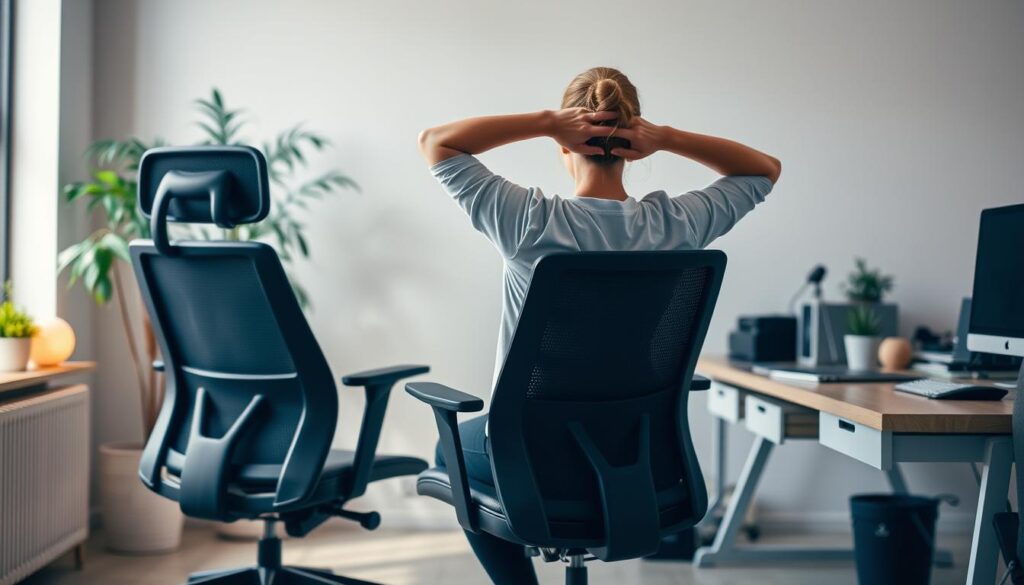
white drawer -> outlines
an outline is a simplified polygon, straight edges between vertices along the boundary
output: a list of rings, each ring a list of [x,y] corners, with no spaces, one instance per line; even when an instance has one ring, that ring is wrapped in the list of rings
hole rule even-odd
[[[737,423],[743,419],[744,412],[743,409],[744,403],[742,399],[742,392],[737,388],[718,382],[713,381],[708,395],[707,404],[708,410],[713,414],[732,423]]]
[[[892,456],[892,433],[871,428],[855,422],[847,420],[822,411],[819,415],[819,442],[823,445],[881,470],[887,470],[891,468]]]
[[[787,438],[808,438],[817,436],[817,420],[814,411],[800,406],[748,393],[745,397],[744,418],[748,430],[777,444],[781,444]]]

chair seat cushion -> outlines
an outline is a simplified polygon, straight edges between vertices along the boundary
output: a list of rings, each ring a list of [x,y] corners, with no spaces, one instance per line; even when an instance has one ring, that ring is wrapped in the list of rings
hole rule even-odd
[[[415,475],[428,467],[423,460],[414,457],[376,454],[369,481],[374,481],[408,475]],[[239,471],[237,477],[239,483],[247,487],[273,487],[277,483],[281,467],[277,465],[245,465]],[[329,452],[321,477],[321,482],[330,479],[343,478],[352,473],[355,455],[354,451],[337,449]]]
[[[415,475],[427,468],[427,463],[421,459],[413,457],[376,454],[370,477],[370,482],[400,476]],[[248,491],[258,491],[264,489],[274,489],[281,473],[281,465],[259,464],[252,464],[236,468],[234,484]],[[324,465],[320,481],[340,485],[337,480],[346,478],[352,473],[355,455],[354,451],[336,449],[330,451]],[[179,475],[184,465],[185,456],[172,449],[168,452],[167,461],[168,471],[175,475]]]
[[[509,526],[494,486],[470,479],[470,486],[471,497],[478,507],[479,512],[478,516],[481,529],[488,533],[498,536],[502,539],[523,544],[532,544],[521,541],[513,534]],[[417,491],[419,495],[435,498],[451,505],[453,501],[450,479],[447,469],[443,467],[434,467],[421,472],[417,481]]]
[[[551,542],[526,542],[515,535],[512,531],[494,486],[470,479],[469,483],[472,501],[478,506],[478,520],[482,530],[508,541],[534,546],[553,546],[588,547],[601,545],[604,531],[601,509],[584,502],[547,501],[546,506],[554,537]],[[685,522],[690,505],[686,486],[681,483],[658,492],[658,505],[662,520],[662,529],[671,533],[673,526],[680,528],[693,524]],[[421,472],[417,481],[417,494],[437,499],[451,505],[453,501],[450,479],[446,467],[434,467]]]
[[[272,511],[280,513],[309,508],[328,502],[341,502],[352,476],[355,453],[349,450],[331,450],[328,455],[320,478],[310,496],[301,502],[284,507],[274,507],[275,497],[274,493],[281,471],[281,465],[248,465],[235,468],[228,496],[228,506],[237,517],[255,517]],[[369,478],[370,482],[401,476],[415,475],[429,467],[424,460],[412,457],[377,454]],[[165,497],[178,500],[178,478],[185,463],[185,456],[173,449],[169,449],[166,460],[167,477],[163,480]]]

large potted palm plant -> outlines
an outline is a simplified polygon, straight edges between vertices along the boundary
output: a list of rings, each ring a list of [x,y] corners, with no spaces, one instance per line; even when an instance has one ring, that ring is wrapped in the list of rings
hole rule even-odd
[[[58,257],[58,273],[68,272],[69,287],[79,283],[100,306],[116,305],[117,317],[123,332],[140,397],[142,442],[104,444],[100,448],[101,502],[108,546],[113,550],[138,553],[177,549],[183,520],[177,505],[146,490],[136,476],[142,447],[151,432],[164,397],[164,379],[150,367],[159,352],[150,321],[142,306],[129,263],[128,241],[149,236],[149,226],[136,208],[137,169],[142,155],[149,147],[163,144],[159,139],[149,143],[136,138],[122,140],[99,140],[85,151],[92,170],[91,179],[67,185],[63,192],[68,203],[86,201],[85,210],[101,214],[103,225],[84,240],[63,250]],[[307,173],[308,157],[329,147],[328,139],[297,124],[261,145],[268,165],[273,203],[270,215],[261,223],[219,231],[202,226],[174,226],[194,237],[266,241],[275,247],[287,270],[297,259],[308,258],[310,252],[301,216],[310,204],[342,189],[358,190],[357,183],[336,169],[311,177]],[[220,92],[214,88],[209,98],[195,101],[203,144],[227,145],[241,143],[240,136],[245,124],[244,111],[227,107]],[[308,295],[292,277],[292,285],[301,305],[309,307]]]

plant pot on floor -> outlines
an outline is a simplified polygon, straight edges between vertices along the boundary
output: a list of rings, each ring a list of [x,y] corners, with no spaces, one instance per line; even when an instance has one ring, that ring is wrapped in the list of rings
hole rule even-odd
[[[142,449],[140,444],[121,443],[100,445],[101,498],[103,525],[107,546],[111,551],[132,554],[149,554],[171,551],[179,548],[184,519],[177,502],[162,497],[152,492],[142,484],[138,472]]]
[[[844,337],[844,343],[846,354],[848,369],[856,371],[863,371],[875,369],[877,366],[877,359],[879,347],[881,340],[880,336],[868,335],[858,335],[846,334]]]
[[[31,349],[31,337],[0,337],[0,372],[14,372],[23,371],[26,369]]]

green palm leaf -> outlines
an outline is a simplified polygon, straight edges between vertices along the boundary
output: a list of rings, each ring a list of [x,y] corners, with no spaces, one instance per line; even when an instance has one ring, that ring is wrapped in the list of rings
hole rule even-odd
[[[93,168],[90,180],[71,183],[63,187],[63,196],[69,202],[83,200],[87,211],[102,211],[105,227],[84,240],[63,250],[58,259],[58,273],[68,272],[70,287],[80,282],[100,305],[108,302],[113,293],[112,269],[117,262],[129,262],[128,243],[131,239],[149,237],[149,223],[139,214],[135,203],[139,162],[148,148],[165,144],[159,139],[149,143],[133,137],[123,140],[106,139],[95,141],[83,154]],[[285,265],[291,265],[297,257],[309,258],[310,247],[300,215],[309,209],[309,202],[316,201],[343,190],[360,191],[358,182],[334,168],[312,178],[302,176],[314,154],[322,152],[331,145],[330,140],[300,123],[292,126],[262,144],[272,185],[273,206],[270,214],[262,223],[238,227],[224,234],[230,239],[262,241],[274,245]],[[239,139],[246,126],[245,110],[228,106],[221,91],[213,87],[209,96],[194,100],[202,144],[227,145],[244,143]],[[201,225],[173,226],[177,236],[208,240],[214,238],[217,231]],[[297,298],[303,307],[308,307],[308,294],[294,279],[290,277]]]

